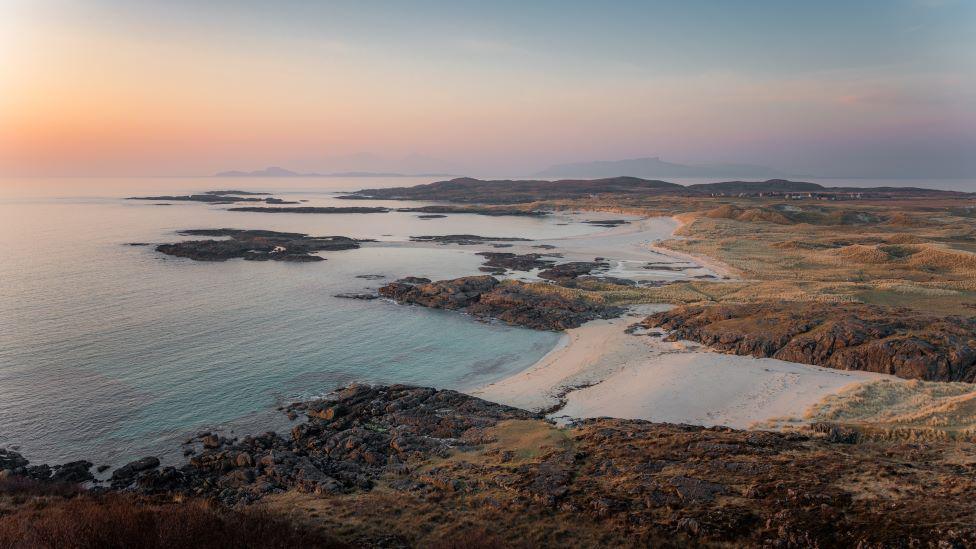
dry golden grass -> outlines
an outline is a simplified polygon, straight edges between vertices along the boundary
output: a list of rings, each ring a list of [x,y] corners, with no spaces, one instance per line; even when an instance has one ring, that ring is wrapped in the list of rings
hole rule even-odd
[[[826,422],[855,427],[869,437],[889,439],[945,440],[976,441],[976,385],[968,383],[945,383],[918,381],[900,381],[883,380],[862,384],[826,398],[807,412],[806,419],[812,422]]]
[[[748,200],[717,205],[680,216],[685,225],[660,246],[679,252],[713,258],[728,265],[747,285],[731,282],[706,282],[626,293],[613,292],[612,301],[648,302],[657,299],[673,303],[740,301],[771,299],[826,301],[861,301],[911,307],[930,312],[972,315],[976,304],[976,227],[976,219],[958,213],[972,212],[972,208],[961,208],[959,202],[972,206],[972,200],[951,201],[904,201],[816,204],[800,201],[779,207],[772,201]],[[765,211],[782,207],[799,219],[806,215],[793,210],[809,211],[817,222],[784,224],[741,215],[757,208]],[[724,286],[721,291],[710,286]]]
[[[659,243],[662,248],[716,260],[728,266],[738,280],[681,282],[658,288],[634,288],[598,283],[583,283],[571,294],[618,304],[662,302],[679,304],[777,299],[800,301],[863,301],[874,304],[905,306],[928,312],[972,315],[976,307],[976,200],[963,198],[834,202],[722,197],[708,198],[637,196],[605,196],[581,200],[538,202],[531,207],[570,210],[593,210],[649,216],[669,215],[683,223],[672,238]]]

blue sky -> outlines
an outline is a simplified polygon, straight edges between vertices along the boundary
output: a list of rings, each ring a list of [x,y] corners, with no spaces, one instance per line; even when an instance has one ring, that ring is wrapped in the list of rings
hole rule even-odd
[[[11,92],[0,103],[1,143],[21,157],[0,156],[0,167],[15,172],[41,171],[59,158],[65,171],[196,171],[270,163],[305,169],[330,169],[341,159],[365,151],[382,158],[432,157],[463,171],[516,173],[558,162],[659,155],[678,162],[744,162],[770,165],[790,172],[835,175],[976,176],[976,132],[976,2],[944,0],[821,2],[273,2],[59,2],[10,0],[0,6],[8,67],[0,70],[0,82]]]

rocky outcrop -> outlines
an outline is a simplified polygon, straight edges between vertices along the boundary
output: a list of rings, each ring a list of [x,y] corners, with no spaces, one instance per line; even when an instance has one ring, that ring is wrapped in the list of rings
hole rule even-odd
[[[764,303],[685,306],[649,316],[640,324],[648,328],[662,328],[670,332],[669,338],[696,341],[722,351],[743,355],[773,358],[846,370],[859,370],[889,374],[904,378],[937,381],[976,381],[976,318],[929,316],[914,310],[849,303],[763,302]]]
[[[223,193],[218,194],[207,193],[203,194],[184,195],[176,196],[170,195],[135,197],[129,197],[128,200],[156,201],[181,202],[200,202],[214,204],[231,204],[237,202],[264,202],[264,198],[233,196]]]
[[[866,442],[826,425],[797,434],[749,431],[613,419],[587,419],[568,429],[557,429],[530,413],[451,391],[398,385],[385,387],[350,386],[325,399],[291,405],[285,411],[305,416],[287,435],[267,433],[230,440],[206,432],[191,442],[196,453],[184,466],[160,468],[150,457],[118,469],[111,486],[164,501],[201,497],[237,506],[260,500],[262,509],[286,511],[296,529],[329,529],[360,546],[431,546],[431,531],[447,532],[475,548],[483,538],[464,536],[464,527],[495,533],[491,546],[910,547],[966,547],[976,544],[976,483],[970,448],[944,443]],[[0,450],[0,468],[24,461]]]
[[[607,305],[599,300],[544,284],[531,284],[510,280],[502,282],[491,276],[486,275],[431,282],[412,283],[400,280],[380,288],[379,293],[398,302],[442,309],[459,310],[480,318],[501,320],[505,323],[543,330],[563,330],[577,327],[588,321],[600,318],[612,318],[624,313],[622,308]]]
[[[214,191],[207,191],[201,194],[184,195],[176,196],[169,195],[159,196],[131,197],[127,199],[132,200],[161,201],[200,202],[214,204],[231,204],[241,202],[264,202],[268,204],[296,204],[297,202],[285,200],[273,197],[260,198],[260,196],[270,194],[262,192],[252,192],[237,190],[216,190]]]
[[[629,224],[630,221],[623,219],[610,219],[606,220],[585,220],[580,223],[588,224],[601,227],[612,228],[620,226],[625,224]]]
[[[410,240],[414,242],[428,242],[446,245],[450,244],[463,245],[474,245],[498,242],[521,242],[530,241],[530,239],[510,237],[492,237],[464,234],[458,235],[437,235],[411,236]]]
[[[592,262],[570,262],[557,265],[542,271],[538,274],[540,278],[559,282],[587,275],[596,270],[606,270],[610,265],[603,261],[594,261]]]
[[[160,464],[160,460],[153,456],[149,456],[128,463],[113,471],[110,481],[113,488],[127,488],[136,480],[139,475],[149,471],[155,470]]]
[[[534,253],[526,254],[519,254],[504,252],[480,252],[475,254],[487,258],[480,270],[487,272],[502,274],[507,270],[527,271],[549,267],[555,263],[552,259],[544,259],[543,254]]]
[[[339,298],[347,299],[364,300],[372,300],[380,298],[376,293],[354,292],[345,292],[343,293],[339,293],[334,295],[334,297]]]
[[[207,191],[203,194],[214,195],[236,195],[243,196],[262,195],[266,195],[271,194],[266,192],[255,192],[239,190],[215,190],[211,191]]]
[[[375,387],[356,385],[338,391],[333,398],[294,404],[286,411],[304,413],[308,421],[296,425],[288,436],[270,432],[231,441],[217,437],[217,444],[206,444],[206,436],[195,441],[203,447],[185,466],[157,468],[159,461],[141,460],[116,471],[121,481],[113,475],[113,486],[134,482],[136,489],[145,493],[180,493],[216,497],[226,503],[250,502],[269,494],[293,490],[321,494],[334,494],[370,489],[381,476],[406,474],[418,460],[435,457],[445,457],[454,449],[477,443],[485,430],[504,420],[534,418],[535,414],[450,391],[404,386]]]
[[[93,464],[87,461],[75,461],[53,466],[45,464],[37,465],[31,465],[29,461],[20,454],[12,450],[0,448],[0,480],[10,477],[22,477],[36,482],[49,483],[65,483],[76,484],[90,481],[95,479],[90,470]]]
[[[458,206],[448,205],[430,205],[426,206],[405,208],[399,208],[395,211],[402,212],[414,212],[428,214],[471,214],[491,216],[505,216],[540,217],[549,215],[548,211],[499,207]]]
[[[239,258],[247,260],[265,261],[270,260],[296,262],[324,261],[322,257],[312,254],[318,251],[334,251],[360,248],[360,241],[343,236],[313,237],[300,233],[288,233],[260,230],[216,229],[181,230],[180,234],[191,236],[217,236],[230,237],[224,240],[192,240],[171,244],[163,244],[156,247],[156,251],[169,255],[201,261],[224,261],[228,259]]]

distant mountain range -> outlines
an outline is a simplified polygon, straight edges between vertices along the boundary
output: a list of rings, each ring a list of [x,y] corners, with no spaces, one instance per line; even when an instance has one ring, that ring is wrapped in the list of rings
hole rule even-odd
[[[611,161],[595,161],[554,165],[534,174],[535,177],[561,177],[602,178],[622,176],[628,176],[644,178],[683,177],[691,178],[706,177],[758,177],[779,178],[788,175],[769,167],[745,164],[714,164],[688,165],[666,162],[655,156]]]
[[[390,172],[351,171],[323,173],[301,173],[275,166],[271,166],[261,170],[247,171],[239,171],[235,170],[219,172],[213,177],[445,177],[450,176],[453,174],[441,173],[422,173],[410,174]]]

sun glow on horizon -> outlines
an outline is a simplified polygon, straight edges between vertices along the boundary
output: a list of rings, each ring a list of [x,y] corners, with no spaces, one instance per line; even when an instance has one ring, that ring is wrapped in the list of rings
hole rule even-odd
[[[587,28],[586,9],[546,10],[503,5],[486,8],[483,19],[453,10],[426,10],[420,25],[417,12],[389,13],[342,3],[314,8],[297,3],[279,11],[217,3],[205,12],[186,5],[133,7],[118,3],[11,2],[3,6],[0,117],[0,174],[185,174],[277,164],[305,170],[328,169],[329,158],[365,151],[391,156],[419,154],[448,160],[461,169],[514,173],[556,161],[654,155],[673,159],[767,163],[784,169],[809,170],[847,148],[884,158],[888,151],[946,152],[940,162],[976,143],[975,55],[950,46],[974,45],[972,36],[930,36],[951,26],[950,15],[933,8],[912,8],[915,19],[938,17],[913,31],[897,9],[872,30],[881,38],[898,37],[892,59],[869,51],[854,55],[825,43],[822,58],[802,59],[766,52],[780,33],[771,31],[770,44],[739,34],[723,47],[720,29],[702,19],[702,38],[673,43],[656,38],[645,10],[634,6],[603,10],[597,17],[621,25],[619,33],[603,27],[592,30],[592,40],[568,40],[565,34]],[[664,2],[658,14],[677,23],[701,10]],[[846,29],[821,27],[807,30],[836,34],[842,47]],[[543,16],[551,18],[558,32],[542,28]],[[968,6],[943,8],[973,15]],[[964,18],[955,25],[976,27]]]

